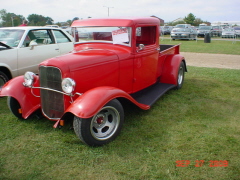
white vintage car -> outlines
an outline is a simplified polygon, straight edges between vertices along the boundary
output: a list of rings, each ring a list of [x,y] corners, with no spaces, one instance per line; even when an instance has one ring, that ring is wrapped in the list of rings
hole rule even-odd
[[[27,71],[31,71],[37,73],[38,64],[43,61],[49,58],[53,57],[70,52],[73,48],[73,39],[71,35],[62,29],[50,27],[38,27],[35,26],[31,27],[14,27],[0,28],[0,87],[12,78],[23,74]]]

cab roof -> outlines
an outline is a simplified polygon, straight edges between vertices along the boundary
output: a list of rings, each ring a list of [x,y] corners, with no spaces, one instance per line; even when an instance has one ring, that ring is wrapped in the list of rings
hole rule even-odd
[[[72,23],[71,27],[75,27],[92,26],[110,26],[108,27],[115,26],[123,26],[128,27],[133,26],[137,24],[145,24],[160,25],[160,23],[159,19],[152,17],[144,17],[140,18],[110,18],[92,19],[76,20]]]

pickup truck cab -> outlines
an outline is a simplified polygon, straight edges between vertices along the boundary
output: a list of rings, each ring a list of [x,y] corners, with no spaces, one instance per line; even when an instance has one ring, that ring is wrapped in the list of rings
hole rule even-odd
[[[115,139],[120,132],[124,119],[124,111],[122,101],[124,99],[144,110],[149,109],[164,93],[173,88],[180,89],[183,84],[185,71],[187,71],[184,57],[179,54],[179,45],[159,45],[159,20],[155,18],[127,18],[123,19],[91,19],[74,21],[72,25],[72,31],[77,42],[72,52],[64,55],[51,58],[39,64],[39,75],[27,71],[24,76],[20,76],[8,82],[0,91],[0,96],[8,96],[8,105],[12,113],[19,118],[27,118],[36,111],[40,109],[45,117],[56,122],[54,127],[62,126],[69,121],[73,121],[73,127],[76,134],[81,141],[91,146],[98,146],[106,144]]]
[[[10,27],[0,28],[0,88],[4,84],[9,80],[17,76],[22,75],[27,71],[31,71],[37,74],[39,63],[49,58],[64,54],[69,52],[73,50],[73,40],[72,36],[62,29],[49,27],[27,26],[23,27]]]

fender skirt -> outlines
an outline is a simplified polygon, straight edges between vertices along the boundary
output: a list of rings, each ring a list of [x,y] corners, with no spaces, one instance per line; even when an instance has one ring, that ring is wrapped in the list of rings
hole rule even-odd
[[[86,92],[75,100],[67,109],[65,112],[65,114],[69,112],[81,118],[89,118],[93,116],[107,103],[113,99],[118,98],[123,98],[127,99],[136,105],[140,108],[144,110],[146,110],[150,108],[150,106],[143,104],[139,103],[134,99],[127,93],[120,89],[112,87],[106,86],[102,87],[98,87],[90,90]],[[64,119],[64,115],[63,117],[60,119]]]
[[[19,76],[13,79],[12,79],[5,84],[0,91],[0,97],[6,96],[10,96],[16,99],[19,103],[21,107],[22,112],[22,116],[25,120],[27,118],[35,111],[40,107],[40,98],[33,95],[31,91],[31,89],[31,88],[23,86],[24,79],[23,76]],[[39,89],[34,89],[33,91],[35,95],[39,96]],[[36,76],[36,80],[35,81],[34,86],[40,86],[36,83],[40,82],[38,80],[38,76]]]

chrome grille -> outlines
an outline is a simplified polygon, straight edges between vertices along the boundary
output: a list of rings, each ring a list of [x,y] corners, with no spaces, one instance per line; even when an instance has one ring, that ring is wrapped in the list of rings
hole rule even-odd
[[[63,115],[64,109],[64,95],[60,93],[49,90],[43,89],[40,90],[41,96],[41,104],[43,112],[50,118],[55,119],[55,118],[59,118]],[[40,86],[42,87],[60,91],[62,91],[61,84],[62,79],[60,70],[59,69],[55,67],[51,67],[41,66],[40,69]]]

